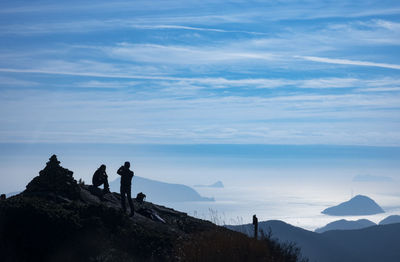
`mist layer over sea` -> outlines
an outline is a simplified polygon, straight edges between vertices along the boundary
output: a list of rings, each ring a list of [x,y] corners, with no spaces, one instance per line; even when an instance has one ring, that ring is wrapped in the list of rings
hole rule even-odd
[[[203,196],[214,197],[216,202],[160,203],[201,218],[208,219],[220,224],[234,224],[249,223],[253,214],[257,214],[260,221],[274,219],[282,220],[294,225],[313,230],[329,222],[343,218],[327,216],[320,213],[323,209],[350,199],[354,195],[361,194],[369,196],[384,208],[387,213],[372,216],[354,217],[343,217],[347,219],[366,218],[376,222],[391,214],[400,214],[400,148],[392,147],[335,146],[311,145],[131,145],[109,144],[0,144],[0,192],[22,191],[25,186],[44,166],[51,154],[57,154],[62,166],[74,171],[74,177],[90,183],[93,172],[102,164],[107,164],[107,172],[111,181],[117,178],[116,171],[125,160],[131,162],[136,175],[165,182],[184,184],[190,186],[201,184],[206,185],[219,181],[223,182],[224,188],[193,187]]]

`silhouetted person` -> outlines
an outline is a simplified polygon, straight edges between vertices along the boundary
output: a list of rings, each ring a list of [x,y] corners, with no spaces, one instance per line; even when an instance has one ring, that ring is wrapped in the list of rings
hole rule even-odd
[[[257,239],[258,237],[258,219],[255,214],[254,216],[253,214],[253,218],[254,232],[254,238]]]
[[[1,194],[0,199],[1,200],[6,200],[6,194]]]
[[[118,169],[117,174],[121,175],[121,185],[120,189],[121,197],[121,202],[122,208],[125,214],[126,210],[125,198],[127,195],[129,205],[131,211],[130,216],[134,216],[134,208],[133,203],[131,197],[131,182],[134,175],[134,172],[129,169],[130,168],[130,164],[128,161],[124,163],[124,166],[122,166]]]
[[[136,201],[141,204],[143,203],[146,197],[147,196],[143,193],[141,192],[139,193],[138,193],[136,197]]]
[[[103,164],[97,169],[93,175],[92,179],[92,183],[94,187],[98,187],[102,185],[104,185],[104,192],[108,193],[110,192],[108,180],[108,177],[106,173],[106,166]]]

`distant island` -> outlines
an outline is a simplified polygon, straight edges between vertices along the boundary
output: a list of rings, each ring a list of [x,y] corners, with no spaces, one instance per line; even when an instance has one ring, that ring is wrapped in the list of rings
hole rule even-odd
[[[224,186],[222,182],[223,181],[218,181],[214,183],[209,185],[194,185],[194,187],[202,187],[217,188],[224,188]]]
[[[374,201],[370,198],[362,195],[358,195],[353,198],[336,206],[330,207],[320,212],[327,215],[338,216],[349,216],[370,215],[377,214],[386,212]]]
[[[203,197],[196,191],[190,187],[182,184],[175,184],[162,182],[145,178],[138,176],[134,176],[132,180],[132,196],[136,196],[139,192],[143,192],[145,194],[148,201],[165,203],[172,202],[202,201],[215,201],[214,198]],[[120,184],[120,177],[110,183],[110,187],[112,191],[119,192]]]

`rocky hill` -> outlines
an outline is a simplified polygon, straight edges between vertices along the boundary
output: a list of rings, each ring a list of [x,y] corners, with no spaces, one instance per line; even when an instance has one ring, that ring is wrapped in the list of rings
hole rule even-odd
[[[120,195],[116,193],[106,193],[99,189],[77,182],[73,177],[73,172],[61,166],[56,156],[52,156],[44,169],[27,186],[25,191],[20,194],[0,201],[0,262],[23,261],[155,261],[297,261],[297,253],[284,249],[267,239],[261,240],[252,239],[242,234],[216,225],[208,221],[200,220],[166,207],[147,202],[134,201],[135,215],[131,217],[121,211],[120,204]]]

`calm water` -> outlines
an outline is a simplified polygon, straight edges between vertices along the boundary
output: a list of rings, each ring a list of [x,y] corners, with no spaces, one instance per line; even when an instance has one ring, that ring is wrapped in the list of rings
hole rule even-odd
[[[375,193],[367,194],[374,199],[382,206],[386,213],[377,215],[357,217],[336,217],[324,215],[319,212],[328,207],[350,199],[351,195],[347,190],[334,190],[328,192],[322,188],[319,191],[312,188],[307,189],[303,188],[303,193],[294,188],[286,187],[286,190],[281,190],[279,185],[271,185],[271,186],[248,188],[237,187],[218,189],[199,189],[202,195],[213,196],[216,198],[216,202],[212,203],[205,202],[175,203],[164,203],[175,208],[186,212],[199,218],[210,220],[218,224],[234,224],[251,223],[252,215],[256,214],[260,221],[275,219],[284,221],[293,225],[312,230],[325,225],[330,222],[341,219],[354,220],[365,218],[377,223],[389,215],[400,215],[400,196]]]

